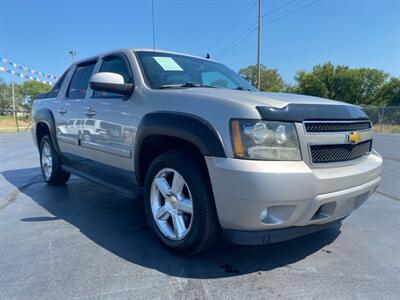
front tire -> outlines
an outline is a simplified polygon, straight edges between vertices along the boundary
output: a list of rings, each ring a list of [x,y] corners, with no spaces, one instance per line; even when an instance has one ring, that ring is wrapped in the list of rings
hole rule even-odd
[[[213,246],[219,238],[220,229],[211,188],[205,168],[197,158],[180,151],[169,151],[157,157],[150,166],[145,178],[144,195],[146,217],[149,224],[163,243],[169,248],[182,254],[194,254],[205,250]]]
[[[40,143],[40,158],[41,170],[42,176],[46,183],[53,185],[60,185],[64,184],[68,181],[70,177],[70,173],[65,171],[61,167],[62,163],[61,159],[55,150],[53,143],[49,135],[45,135],[42,139]]]

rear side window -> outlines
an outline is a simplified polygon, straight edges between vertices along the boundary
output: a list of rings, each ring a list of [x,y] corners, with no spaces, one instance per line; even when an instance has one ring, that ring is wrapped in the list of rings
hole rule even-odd
[[[124,83],[133,83],[133,81],[131,73],[127,65],[122,57],[118,56],[111,56],[104,58],[101,66],[99,72],[108,72],[120,74],[124,79]],[[121,95],[120,94],[112,93],[101,91],[95,91],[93,94],[94,97],[121,97]]]
[[[76,99],[81,99],[85,98],[86,92],[88,88],[89,81],[96,63],[95,61],[87,63],[86,63],[82,65],[82,64],[77,67],[71,80],[68,88],[66,96],[67,98]]]
[[[94,126],[95,125],[95,121],[93,120],[86,120],[85,124],[89,126]]]
[[[64,82],[67,74],[68,74],[69,69],[67,69],[59,79],[53,87],[51,91],[47,94],[47,98],[55,98],[57,97]]]

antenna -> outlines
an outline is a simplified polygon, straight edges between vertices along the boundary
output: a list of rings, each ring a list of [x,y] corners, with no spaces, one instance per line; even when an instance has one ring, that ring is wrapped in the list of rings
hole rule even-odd
[[[152,22],[153,38],[153,49],[155,53],[156,44],[155,39],[155,23],[154,8],[154,0],[152,0]]]
[[[261,39],[261,17],[262,19],[261,12],[261,0],[258,0],[258,36],[257,55],[257,74],[256,72],[257,80],[257,88],[260,92],[261,82],[261,77],[260,58]]]

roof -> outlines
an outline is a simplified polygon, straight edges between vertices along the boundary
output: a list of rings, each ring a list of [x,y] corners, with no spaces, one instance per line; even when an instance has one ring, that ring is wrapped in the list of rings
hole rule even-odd
[[[132,51],[136,52],[140,51],[155,52],[167,53],[168,54],[181,55],[209,61],[217,62],[215,61],[207,58],[189,54],[177,52],[167,50],[148,48],[119,48],[121,49],[116,49],[97,54],[92,56],[81,59],[75,62],[77,64],[93,59],[95,59],[99,56],[102,56],[110,54],[117,51]]]

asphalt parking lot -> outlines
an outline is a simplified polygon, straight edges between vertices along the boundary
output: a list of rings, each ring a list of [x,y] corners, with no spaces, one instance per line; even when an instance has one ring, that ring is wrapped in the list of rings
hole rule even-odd
[[[344,221],[341,229],[332,229],[290,241],[266,246],[236,246],[223,243],[213,250],[195,257],[179,257],[164,249],[145,223],[141,201],[123,197],[74,176],[65,187],[50,187],[42,182],[39,169],[38,154],[28,133],[0,135],[0,299],[140,299],[144,298],[181,299],[264,299],[268,298],[375,299],[400,299],[400,135],[378,135],[375,140],[375,147],[384,157],[383,181],[376,194],[357,211]]]

